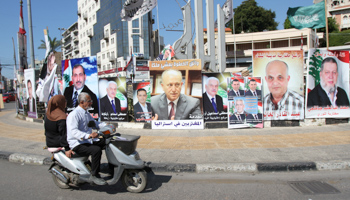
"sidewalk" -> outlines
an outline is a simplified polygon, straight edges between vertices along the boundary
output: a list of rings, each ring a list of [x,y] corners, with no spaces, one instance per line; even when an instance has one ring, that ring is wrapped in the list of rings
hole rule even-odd
[[[257,129],[215,129],[193,130],[162,130],[140,129],[139,123],[132,126],[128,123],[128,128],[119,128],[118,132],[124,134],[141,135],[138,145],[137,150],[144,161],[149,162],[154,171],[209,172],[249,172],[307,170],[331,170],[350,169],[350,124],[329,125],[302,127],[285,127]],[[43,150],[45,143],[44,128],[42,123],[30,122],[16,118],[15,110],[3,110],[0,114],[0,158],[7,159],[14,162],[22,162],[36,164],[49,164],[51,155],[47,150]],[[121,122],[119,127],[126,127]]]

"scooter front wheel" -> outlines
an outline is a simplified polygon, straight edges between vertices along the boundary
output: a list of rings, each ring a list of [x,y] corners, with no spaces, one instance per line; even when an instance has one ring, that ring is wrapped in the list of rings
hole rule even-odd
[[[137,193],[141,192],[145,189],[147,182],[147,173],[143,170],[137,170],[131,169],[133,170],[125,170],[122,175],[122,183],[126,190],[133,193]]]

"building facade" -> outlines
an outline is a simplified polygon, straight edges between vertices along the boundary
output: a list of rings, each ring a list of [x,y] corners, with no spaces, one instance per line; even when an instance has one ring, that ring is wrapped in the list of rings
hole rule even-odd
[[[75,58],[79,56],[79,39],[78,28],[78,24],[79,23],[75,22],[67,29],[63,29],[65,30],[62,35],[62,59],[67,60],[65,59],[70,59]]]
[[[336,21],[339,26],[339,31],[349,29],[350,27],[350,1],[348,0],[328,0],[327,3],[328,18],[329,17],[333,17]]]
[[[125,0],[78,0],[78,19],[79,45],[79,55],[76,57],[84,57],[96,55],[97,59],[98,69],[100,77],[116,76],[116,70],[125,67],[129,56],[132,54],[142,55],[144,59],[151,59],[153,56],[153,44],[151,40],[152,28],[152,18],[151,12],[140,18],[130,21],[121,21],[120,13],[123,7]]]

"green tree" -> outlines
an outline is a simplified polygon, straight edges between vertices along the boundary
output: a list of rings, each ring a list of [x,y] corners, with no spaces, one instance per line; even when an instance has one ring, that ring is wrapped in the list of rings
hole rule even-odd
[[[50,37],[48,37],[52,51],[56,51],[60,49],[61,45],[61,41],[56,39],[56,36],[52,41]],[[40,49],[46,49],[46,42],[43,40],[41,40],[41,45],[37,48]]]
[[[287,17],[285,21],[284,22],[284,29],[288,29],[293,28],[290,21],[288,17]]]
[[[275,21],[276,13],[270,10],[266,10],[262,7],[258,6],[256,1],[254,0],[244,0],[241,5],[234,9],[234,23],[235,27],[233,28],[233,24],[232,19],[228,24],[227,22],[227,27],[230,27],[232,30],[235,30],[235,33],[248,32],[260,32],[266,30],[276,30],[278,25],[279,24]]]

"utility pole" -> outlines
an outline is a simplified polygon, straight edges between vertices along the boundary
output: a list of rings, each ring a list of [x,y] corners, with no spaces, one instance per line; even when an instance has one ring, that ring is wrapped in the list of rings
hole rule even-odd
[[[35,64],[34,51],[33,34],[32,25],[31,4],[31,0],[27,0],[28,16],[29,33],[30,48],[31,56],[31,60],[32,68],[35,68]]]

